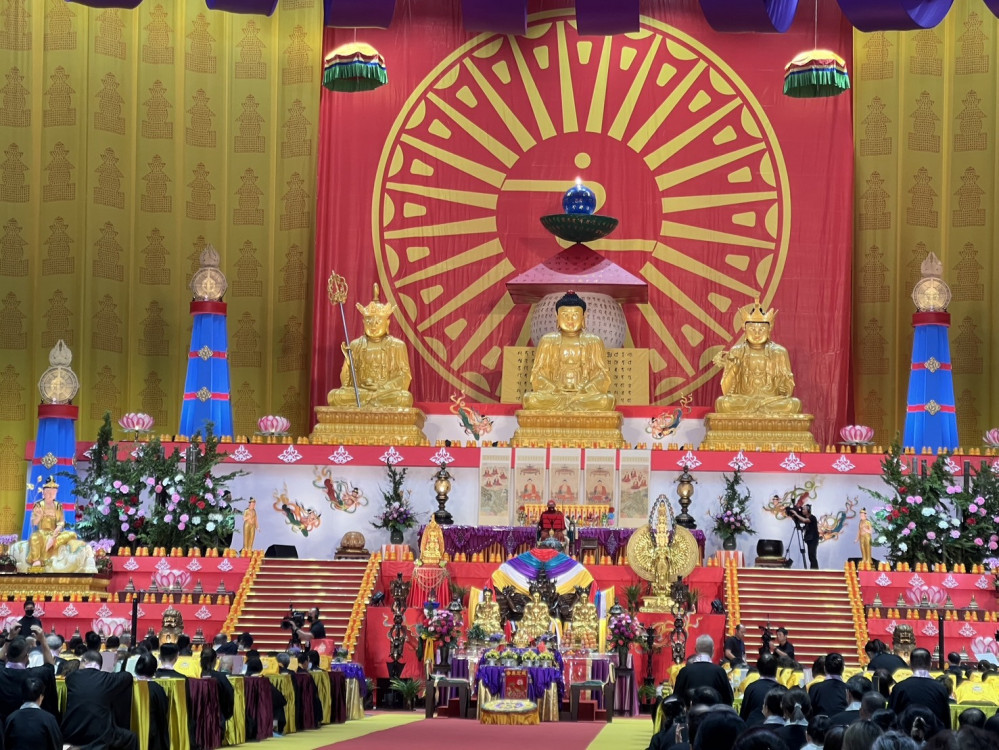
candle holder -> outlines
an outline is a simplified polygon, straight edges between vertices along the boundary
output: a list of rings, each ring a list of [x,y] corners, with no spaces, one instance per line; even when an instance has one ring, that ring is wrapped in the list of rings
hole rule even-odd
[[[681,507],[681,513],[676,517],[676,524],[689,529],[696,529],[696,520],[687,512],[692,501],[693,485],[697,482],[689,472],[689,467],[684,464],[682,473],[676,480],[678,486],[679,504]]]
[[[453,476],[447,471],[447,462],[442,461],[439,466],[439,470],[434,476],[434,489],[437,493],[436,498],[438,505],[438,510],[434,512],[434,518],[439,525],[452,525],[454,522],[452,514],[446,510],[446,504],[449,498],[448,495],[452,485]]]

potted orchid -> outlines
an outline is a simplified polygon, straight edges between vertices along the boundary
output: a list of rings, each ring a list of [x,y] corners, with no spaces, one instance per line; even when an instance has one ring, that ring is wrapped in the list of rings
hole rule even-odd
[[[619,660],[618,664],[622,668],[627,667],[627,659],[631,644],[637,642],[641,639],[641,626],[637,619],[616,604],[611,609],[607,629],[607,643],[608,651],[616,651]]]
[[[386,465],[390,486],[387,490],[382,490],[384,507],[372,524],[375,528],[389,529],[390,533],[390,543],[395,544],[402,544],[404,540],[403,532],[417,524],[415,513],[409,503],[408,494],[403,492],[403,486],[407,472],[406,468],[398,469],[387,460]]]
[[[720,500],[720,510],[718,514],[711,516],[714,521],[714,533],[721,537],[724,550],[736,550],[736,537],[741,534],[747,534],[752,535],[756,533],[751,527],[748,511],[748,507],[751,497],[749,490],[741,491],[739,485],[745,486],[740,472],[737,468],[732,477],[722,475],[726,484],[724,493]]]

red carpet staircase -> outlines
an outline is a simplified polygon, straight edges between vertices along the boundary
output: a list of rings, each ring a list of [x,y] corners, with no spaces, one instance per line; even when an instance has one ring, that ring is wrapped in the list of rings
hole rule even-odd
[[[297,610],[305,611],[314,606],[319,606],[328,638],[334,639],[338,645],[342,643],[367,564],[367,560],[348,560],[338,561],[320,560],[264,559],[239,615],[234,633],[250,632],[254,638],[254,646],[262,651],[284,649],[289,642],[290,632],[280,628],[281,619],[288,613],[289,603]]]
[[[857,639],[849,586],[844,571],[749,568],[737,568],[738,616],[746,628],[747,661],[753,661],[761,644],[759,627],[769,621],[772,628],[785,627],[789,632],[789,641],[794,645],[796,661],[809,668],[816,657],[835,651],[843,655],[847,665],[859,666]]]

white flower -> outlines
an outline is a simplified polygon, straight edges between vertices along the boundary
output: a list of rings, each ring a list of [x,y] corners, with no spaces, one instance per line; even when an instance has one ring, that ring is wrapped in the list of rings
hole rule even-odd
[[[197,525],[201,524],[201,520],[202,520],[200,516],[194,516],[191,520],[192,524]]]
[[[887,537],[884,535],[882,535],[878,537],[878,543],[881,544],[885,544],[887,541]]]
[[[907,550],[909,546],[905,543],[903,542],[898,544],[898,549],[903,552]]]
[[[931,507],[925,507],[925,506],[921,509],[921,513],[925,518],[930,516],[935,515],[935,510]]]
[[[938,528],[945,529],[949,524],[947,519],[941,519],[938,523]]]
[[[209,521],[206,525],[206,531],[210,532],[215,530],[216,526],[217,525],[213,522]]]

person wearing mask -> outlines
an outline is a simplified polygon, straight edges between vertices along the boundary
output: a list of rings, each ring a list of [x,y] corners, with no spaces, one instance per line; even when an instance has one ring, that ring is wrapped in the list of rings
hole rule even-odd
[[[66,679],[67,692],[66,711],[62,724],[63,740],[69,745],[100,747],[110,750],[137,750],[139,746],[137,736],[129,729],[131,718],[132,675],[126,672],[117,673],[101,672],[102,658],[99,651],[89,650],[80,658],[80,668]]]
[[[135,680],[146,683],[149,695],[149,721],[148,750],[170,750],[169,721],[169,699],[163,687],[153,681],[158,666],[156,658],[151,653],[144,651],[138,655],[135,665]]]
[[[777,666],[777,659],[771,654],[762,654],[757,661],[757,670],[760,677],[745,688],[740,715],[750,728],[764,723],[765,718],[761,712],[768,692],[779,686],[776,680]]]
[[[785,725],[779,729],[778,734],[785,742],[789,750],[800,750],[807,742],[808,719],[812,712],[812,706],[807,692],[800,688],[795,688],[788,691],[783,695],[781,705]]]
[[[808,692],[810,700],[816,714],[831,716],[847,710],[849,691],[843,680],[844,660],[842,655],[834,652],[826,655],[825,668],[826,676],[824,680],[812,686]]]
[[[800,511],[793,506],[788,506],[788,514],[795,522],[798,527],[802,532],[802,540],[806,547],[808,552],[809,565],[811,569],[818,569],[817,552],[819,541],[818,524],[817,519],[813,513],[811,504],[805,504]]]
[[[54,716],[40,708],[45,694],[45,684],[36,677],[29,677],[23,684],[23,695],[24,701],[20,708],[7,718],[4,728],[4,741],[7,748],[29,748],[33,750],[63,750],[63,739],[58,722]]]
[[[710,687],[716,690],[720,697],[720,702],[732,706],[733,694],[731,684],[723,668],[712,663],[714,644],[712,637],[705,634],[698,637],[695,644],[695,654],[691,659],[678,673],[673,691],[683,697],[687,690],[699,687]]]
[[[21,627],[21,632],[26,634],[32,632],[35,627],[44,632],[41,620],[35,616],[35,604],[30,596],[26,600],[24,606],[24,616],[20,619],[19,623]]]
[[[45,696],[41,707],[58,719],[58,696],[56,692],[54,660],[39,626],[35,626],[33,636],[41,643],[43,662],[41,666],[32,668],[28,666],[30,645],[26,638],[20,636],[20,625],[15,625],[10,629],[14,639],[6,641],[0,651],[0,659],[5,663],[0,671],[0,722],[12,714],[23,704],[24,686],[25,681],[33,677],[41,680],[45,688]]]
[[[237,639],[229,640],[224,633],[217,633],[213,639],[213,647],[217,655],[221,656],[234,655],[238,653],[238,644]]]
[[[776,630],[775,644],[773,644],[773,655],[778,659],[785,657],[793,661],[795,657],[795,652],[793,644],[788,639],[788,629],[781,627]]]
[[[733,635],[727,637],[724,642],[724,655],[731,667],[741,666],[745,664],[745,628],[743,624],[738,624],[735,629]]]
[[[931,653],[922,647],[912,650],[910,661],[912,676],[896,684],[891,692],[888,705],[899,717],[910,705],[923,706],[931,711],[945,728],[950,728],[949,692],[945,686],[935,680],[929,673],[932,661]]]

